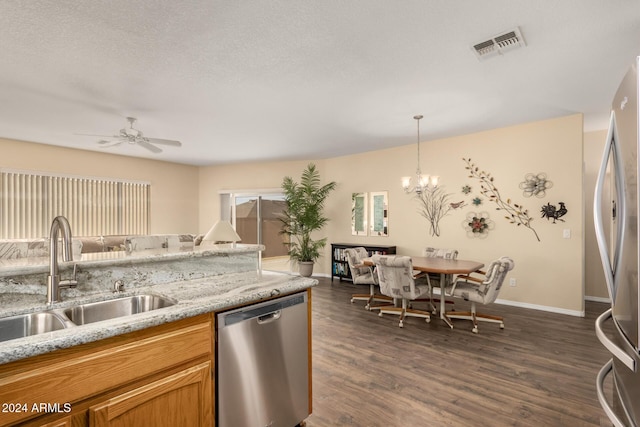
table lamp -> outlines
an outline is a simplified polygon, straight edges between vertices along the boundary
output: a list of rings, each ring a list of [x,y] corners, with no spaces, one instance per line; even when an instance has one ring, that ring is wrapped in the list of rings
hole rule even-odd
[[[208,242],[207,244],[226,243],[232,243],[232,247],[236,247],[236,242],[241,241],[240,237],[234,229],[229,221],[219,220],[213,226],[205,235],[202,240],[203,243]]]

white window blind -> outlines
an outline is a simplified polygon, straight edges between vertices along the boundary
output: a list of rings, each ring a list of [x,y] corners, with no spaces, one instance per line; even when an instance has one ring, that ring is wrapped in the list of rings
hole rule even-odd
[[[39,238],[48,236],[51,222],[55,216],[62,215],[69,220],[74,236],[86,236],[134,234],[148,234],[150,187],[149,183],[98,178],[51,175],[36,172],[0,170],[0,238]]]

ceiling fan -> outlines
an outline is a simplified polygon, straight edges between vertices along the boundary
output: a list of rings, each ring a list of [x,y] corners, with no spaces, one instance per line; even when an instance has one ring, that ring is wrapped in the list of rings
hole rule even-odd
[[[84,134],[82,135],[97,136],[107,138],[112,138],[109,140],[101,139],[96,142],[104,148],[115,146],[123,143],[136,144],[145,148],[154,153],[158,153],[162,152],[162,149],[153,144],[178,147],[182,145],[180,141],[145,137],[142,131],[134,128],[134,124],[137,119],[132,117],[127,117],[128,127],[121,129],[118,134],[112,136],[110,135],[96,135]]]

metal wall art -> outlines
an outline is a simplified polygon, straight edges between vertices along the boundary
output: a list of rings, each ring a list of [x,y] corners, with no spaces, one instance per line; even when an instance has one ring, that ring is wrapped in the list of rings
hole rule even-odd
[[[469,171],[469,177],[478,179],[481,184],[481,193],[487,198],[497,204],[497,210],[502,210],[506,212],[505,218],[512,224],[516,224],[516,226],[522,226],[532,231],[538,241],[540,241],[538,234],[531,225],[533,218],[528,214],[528,210],[521,205],[514,203],[508,197],[505,201],[500,193],[494,183],[494,179],[491,174],[480,170],[470,159],[462,158],[468,166],[464,167]]]
[[[466,217],[465,221],[463,221],[463,227],[466,229],[468,237],[479,238],[487,238],[488,232],[494,228],[494,222],[489,218],[489,214],[486,212],[482,212],[478,213],[474,212],[469,212]]]
[[[566,207],[564,202],[559,202],[559,207],[557,208],[549,203],[541,207],[542,218],[547,218],[548,220],[552,219],[554,224],[555,224],[557,220],[564,222],[565,221],[561,217],[565,215],[568,211]]]
[[[447,215],[453,210],[463,207],[465,202],[450,203],[449,201],[451,194],[445,192],[444,188],[441,185],[424,191],[420,194],[416,194],[416,198],[420,201],[420,214],[428,220],[430,225],[430,232],[432,236],[440,236],[440,232],[439,223],[442,218]]]
[[[525,175],[525,180],[519,184],[519,188],[523,190],[524,197],[530,197],[534,195],[539,198],[543,198],[546,194],[546,190],[553,187],[553,183],[547,179],[547,175],[544,173],[532,174],[534,173],[529,173]]]

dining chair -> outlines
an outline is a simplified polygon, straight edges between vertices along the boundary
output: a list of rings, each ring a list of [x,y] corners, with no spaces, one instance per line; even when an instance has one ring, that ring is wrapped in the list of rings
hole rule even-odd
[[[430,295],[430,303],[433,315],[437,313],[437,306],[432,303],[436,302],[439,303],[441,298],[445,298],[445,304],[449,304],[453,305],[455,301],[448,300],[443,296],[434,298],[434,290],[437,289],[440,293],[441,289],[440,285],[441,275],[436,273],[429,273],[429,278],[432,285]],[[456,260],[458,255],[458,250],[455,249],[427,247],[423,250],[423,257],[449,259]]]
[[[381,317],[385,314],[395,314],[400,316],[399,327],[403,327],[405,317],[412,317],[424,318],[428,324],[431,318],[431,312],[414,309],[409,307],[410,302],[416,300],[425,295],[429,295],[431,287],[427,273],[421,273],[415,277],[411,258],[407,256],[391,255],[375,255],[371,258],[375,266],[382,294],[403,302],[400,307],[391,306],[381,307],[379,315]]]
[[[455,280],[451,286],[446,289],[446,295],[463,299],[471,302],[471,311],[467,312],[457,312],[459,311],[446,312],[446,316],[450,318],[471,320],[473,324],[472,332],[478,334],[478,321],[498,323],[501,329],[504,329],[504,318],[500,316],[478,313],[476,309],[476,302],[485,305],[492,303],[496,300],[506,276],[508,272],[514,268],[514,261],[508,257],[502,257],[497,260],[493,261],[485,271],[479,270],[475,273],[484,275],[484,277],[479,277],[468,275],[459,275]]]
[[[353,248],[348,248],[344,249],[351,274],[352,280],[354,284],[369,284],[369,294],[353,294],[351,298],[351,304],[358,300],[366,301],[365,309],[370,310],[373,308],[379,308],[379,306],[374,307],[370,304],[375,301],[389,303],[394,299],[384,295],[376,294],[376,288],[378,284],[377,276],[374,272],[372,267],[363,265],[363,259],[369,256],[368,251],[363,247],[357,247]]]

